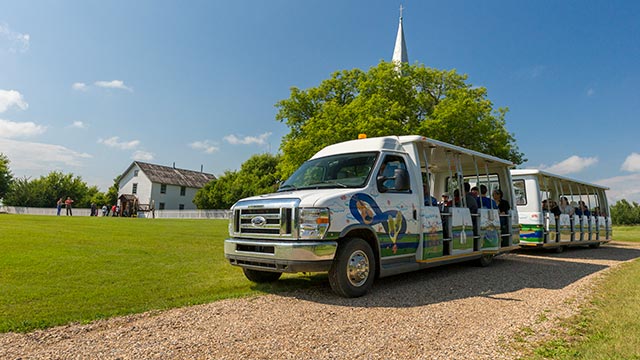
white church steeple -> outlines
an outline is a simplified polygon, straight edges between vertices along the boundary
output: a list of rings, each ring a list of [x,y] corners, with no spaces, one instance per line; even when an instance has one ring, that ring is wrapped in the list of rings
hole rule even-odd
[[[403,29],[403,19],[402,14],[403,8],[401,4],[400,8],[400,12],[399,25],[395,45],[393,54],[392,61],[397,64],[404,63],[408,63],[408,55],[406,47]]]

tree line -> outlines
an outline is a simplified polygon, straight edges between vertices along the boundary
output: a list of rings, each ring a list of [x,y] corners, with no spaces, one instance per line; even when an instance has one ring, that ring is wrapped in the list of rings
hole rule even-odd
[[[58,199],[70,197],[74,200],[74,207],[88,208],[92,203],[100,206],[116,204],[118,193],[118,178],[114,179],[114,184],[105,192],[100,192],[96,186],[90,186],[79,176],[75,176],[71,173],[65,174],[59,171],[52,171],[48,175],[33,179],[27,177],[19,178],[14,178],[9,166],[11,160],[5,155],[0,152],[0,197],[4,205],[11,206],[40,207],[55,207]]]

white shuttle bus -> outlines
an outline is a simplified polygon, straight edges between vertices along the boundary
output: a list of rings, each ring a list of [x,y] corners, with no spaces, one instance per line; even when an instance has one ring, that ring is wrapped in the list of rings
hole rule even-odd
[[[421,136],[389,136],[376,138],[365,138],[331,145],[319,151],[282,184],[277,192],[239,200],[233,207],[229,227],[229,237],[225,242],[225,256],[232,265],[242,267],[247,279],[256,282],[276,281],[284,273],[309,272],[328,272],[330,285],[337,294],[347,297],[361,296],[367,292],[376,278],[453,262],[475,260],[487,266],[495,255],[518,248],[519,228],[510,172],[511,162]],[[491,190],[482,202],[473,198],[471,186]],[[502,206],[500,210],[487,198],[494,194]]]
[[[561,176],[540,170],[530,169],[511,170],[519,217],[520,229],[520,244],[521,248],[532,247],[554,248],[559,252],[570,246],[588,246],[595,248],[611,240],[612,230],[610,213],[606,193],[607,187]]]

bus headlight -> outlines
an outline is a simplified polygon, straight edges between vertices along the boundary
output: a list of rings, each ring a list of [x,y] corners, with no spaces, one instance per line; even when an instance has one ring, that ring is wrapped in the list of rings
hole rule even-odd
[[[322,239],[329,227],[330,221],[329,212],[329,208],[299,208],[299,219],[300,239]]]

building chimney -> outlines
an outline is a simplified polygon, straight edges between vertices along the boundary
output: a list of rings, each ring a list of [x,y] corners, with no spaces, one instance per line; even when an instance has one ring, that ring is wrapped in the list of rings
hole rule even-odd
[[[203,164],[201,164],[201,174],[203,171]]]
[[[175,162],[173,162],[173,167],[175,170]]]

